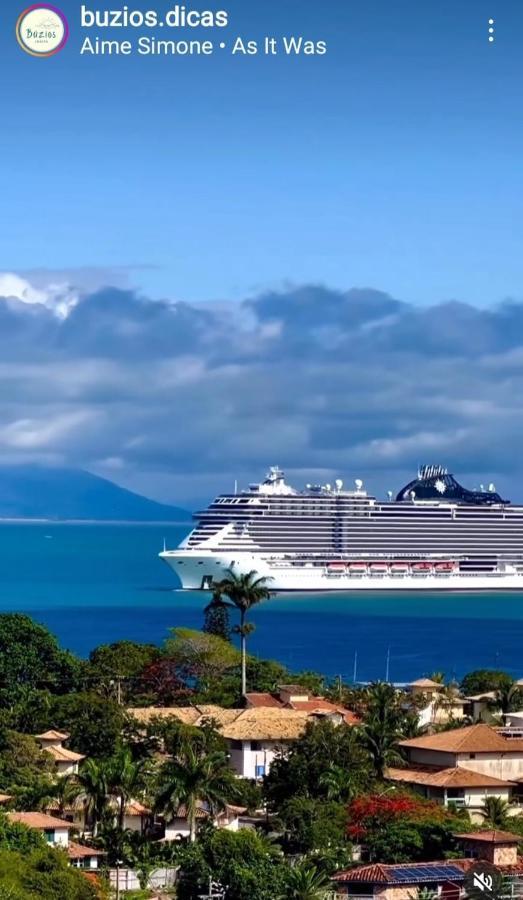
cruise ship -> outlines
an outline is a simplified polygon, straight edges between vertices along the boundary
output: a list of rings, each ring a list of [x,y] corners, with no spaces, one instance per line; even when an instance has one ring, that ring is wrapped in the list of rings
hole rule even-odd
[[[490,591],[523,590],[523,506],[512,505],[498,494],[493,484],[473,490],[466,489],[442,465],[421,466],[416,477],[394,497],[390,491],[385,501],[368,494],[360,478],[347,490],[341,480],[322,485],[309,484],[301,491],[289,486],[281,469],[272,466],[264,480],[238,493],[219,495],[206,510],[195,514],[196,526],[175,551],[165,549],[160,555],[176,574],[185,590],[206,590],[230,570],[240,573],[253,571],[269,580],[268,585],[273,592],[294,591]]]

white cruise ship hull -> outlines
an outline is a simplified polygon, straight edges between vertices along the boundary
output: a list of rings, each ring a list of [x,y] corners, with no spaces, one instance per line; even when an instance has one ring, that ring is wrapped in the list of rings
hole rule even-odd
[[[224,578],[232,567],[237,575],[255,571],[258,576],[270,578],[268,585],[273,592],[366,592],[408,592],[438,591],[503,592],[517,590],[523,591],[523,574],[510,565],[491,572],[409,572],[374,571],[358,572],[340,569],[333,570],[327,565],[273,558],[265,558],[258,554],[234,554],[221,554],[215,551],[177,550],[166,550],[159,555],[176,574],[185,590],[208,590],[211,582]]]

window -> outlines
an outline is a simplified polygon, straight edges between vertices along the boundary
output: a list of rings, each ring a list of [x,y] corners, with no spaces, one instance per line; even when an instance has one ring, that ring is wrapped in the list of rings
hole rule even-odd
[[[255,770],[255,774],[256,778],[261,778],[265,776],[265,765],[256,765]]]
[[[55,833],[54,829],[46,829],[44,832],[45,838],[48,843],[54,843],[55,841]]]
[[[251,749],[254,751],[258,751],[263,749],[260,741],[255,740],[251,740]]]
[[[476,759],[476,753],[470,753],[469,755],[469,759]]]

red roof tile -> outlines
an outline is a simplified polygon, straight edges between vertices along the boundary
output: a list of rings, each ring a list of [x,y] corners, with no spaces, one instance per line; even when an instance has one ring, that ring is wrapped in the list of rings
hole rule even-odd
[[[457,833],[455,836],[460,840],[486,842],[499,844],[508,843],[523,843],[523,836],[515,834],[510,832],[498,830],[488,830],[486,831],[479,831],[467,833]]]
[[[272,707],[279,708],[283,706],[283,704],[280,700],[269,693],[255,692],[248,692],[245,696],[249,706],[254,708],[267,707]]]

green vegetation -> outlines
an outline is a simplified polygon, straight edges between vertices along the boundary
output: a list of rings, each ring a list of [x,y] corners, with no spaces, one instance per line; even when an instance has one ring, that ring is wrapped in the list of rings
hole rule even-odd
[[[177,900],[194,900],[207,889],[209,878],[226,887],[225,900],[324,900],[334,871],[351,864],[353,844],[362,844],[369,859],[383,863],[447,858],[457,853],[455,834],[471,828],[467,814],[426,801],[386,780],[388,766],[403,766],[400,741],[417,733],[417,711],[426,701],[381,682],[362,687],[328,683],[315,672],[293,673],[276,661],[255,659],[246,653],[249,609],[270,595],[266,583],[252,574],[243,578],[230,577],[219,583],[205,612],[205,631],[173,627],[161,647],[124,640],[95,648],[85,661],[61,649],[53,636],[26,616],[0,615],[0,790],[12,796],[11,807],[20,810],[52,809],[55,815],[76,815],[81,838],[104,850],[108,865],[121,864],[135,869],[145,898],[150,873],[161,864],[180,867]],[[233,775],[228,746],[212,719],[197,728],[173,718],[152,715],[144,726],[128,712],[128,707],[213,704],[238,708],[247,684],[252,691],[274,692],[279,684],[297,683],[355,711],[359,720],[350,726],[338,716],[311,718],[300,737],[288,743],[272,763],[269,774],[257,783]],[[12,823],[0,813],[0,900],[87,900],[107,896],[103,878],[94,883],[69,866],[64,852],[48,847],[39,833]],[[493,706],[502,711],[521,704],[520,686],[506,673],[482,669],[465,677],[461,687],[466,693],[494,692]],[[58,778],[53,757],[41,750],[34,734],[55,728],[69,733],[69,747],[86,756],[77,773]],[[506,802],[489,797],[483,806],[484,827],[515,830],[523,835],[523,821],[510,816]],[[215,825],[232,804],[247,809],[256,827],[233,832]],[[186,840],[162,842],[160,825],[184,818],[187,823]],[[147,811],[143,832],[129,830],[125,807],[134,800]],[[433,677],[443,685],[441,708],[451,708],[456,689],[437,672]],[[229,638],[239,633],[242,648],[238,649]],[[239,626],[231,628],[229,618],[239,613]]]
[[[508,673],[498,670],[475,670],[465,676],[461,683],[462,693],[466,696],[473,696],[481,694],[494,693],[495,697],[491,707],[498,708],[502,714],[514,710],[520,710],[523,705],[523,689]]]

